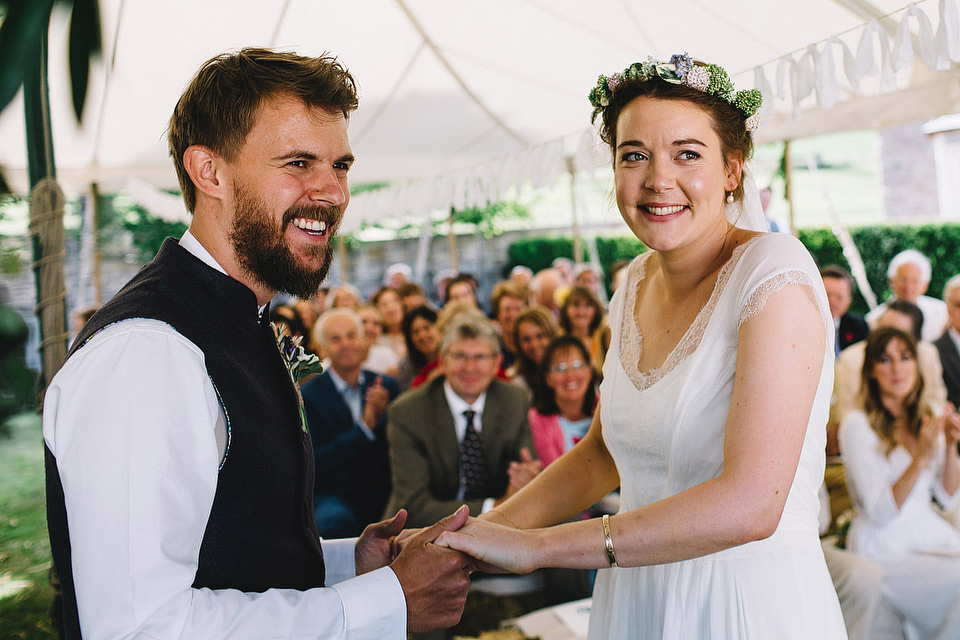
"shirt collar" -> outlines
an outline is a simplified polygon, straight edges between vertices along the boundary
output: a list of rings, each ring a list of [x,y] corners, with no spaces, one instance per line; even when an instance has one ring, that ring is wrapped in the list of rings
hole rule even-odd
[[[183,248],[209,266],[227,275],[225,270],[188,229],[184,233],[179,242]]]
[[[225,270],[191,232],[187,229],[182,236],[179,242],[181,246],[194,256],[209,266],[226,275],[229,275]],[[258,305],[258,314],[262,314],[266,305]]]
[[[486,391],[482,392],[474,403],[469,404],[454,391],[447,380],[445,379],[443,383],[443,388],[445,396],[451,411],[455,415],[462,415],[464,411],[469,410],[475,411],[478,417],[482,416],[485,404]]]
[[[361,387],[365,381],[364,373],[361,369],[358,376],[357,387],[352,387],[338,375],[332,366],[327,371],[329,372],[332,381],[339,394],[343,394],[348,390],[355,390]]]

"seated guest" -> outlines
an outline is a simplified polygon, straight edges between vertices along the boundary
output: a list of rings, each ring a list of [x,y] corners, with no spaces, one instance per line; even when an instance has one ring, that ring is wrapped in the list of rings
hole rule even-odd
[[[383,325],[383,333],[378,342],[393,349],[399,360],[406,356],[406,348],[402,331],[403,308],[400,296],[397,291],[384,285],[372,294],[370,301],[381,314]]]
[[[591,291],[582,286],[574,286],[564,299],[560,309],[559,324],[564,334],[573,336],[581,340],[590,355],[591,366],[598,371],[602,365],[601,333],[605,313],[599,301]]]
[[[384,285],[395,290],[399,290],[402,286],[410,281],[412,274],[412,270],[409,265],[402,263],[394,263],[385,270]]]
[[[960,499],[960,461],[957,454],[960,437],[960,416],[951,405],[932,407],[923,403],[921,393],[924,382],[918,372],[916,343],[913,335],[888,326],[873,331],[867,339],[862,375],[862,406],[844,416],[839,434],[849,488],[857,511],[847,537],[849,549],[876,561],[884,569],[883,597],[905,620],[906,637],[928,639],[960,638],[960,533],[933,510],[933,502],[947,509]]]
[[[609,271],[610,275],[611,290],[616,291],[627,275],[628,271],[625,267],[629,266],[630,262],[629,260],[618,260],[612,264]]]
[[[436,520],[433,515],[467,504],[475,516],[490,510],[527,484],[540,471],[540,463],[532,459],[533,445],[527,419],[527,403],[522,391],[495,378],[500,362],[499,341],[489,321],[477,312],[463,312],[453,317],[445,327],[441,349],[443,374],[400,397],[389,409],[388,436],[393,487],[387,510],[404,508],[408,511],[407,527],[422,527]],[[475,636],[481,631],[496,628],[501,620],[490,620],[491,615],[509,605],[517,615],[543,605],[544,599],[536,594],[543,585],[529,576],[474,576],[463,619],[451,634]]]
[[[533,276],[533,272],[529,267],[522,265],[516,265],[511,270],[509,277],[509,281],[511,282],[529,295],[529,286]],[[525,300],[529,299],[525,296]]]
[[[878,320],[878,327],[895,327],[914,336],[917,346],[919,372],[923,382],[923,400],[926,405],[941,407],[946,400],[946,389],[943,383],[941,362],[936,347],[920,339],[923,317],[918,307],[904,300],[896,300],[889,303],[888,307]],[[862,370],[866,343],[862,341],[844,349],[837,360],[834,390],[834,405],[831,409],[831,422],[839,423],[847,412],[858,406],[858,396],[862,387]]]
[[[314,450],[315,466],[314,515],[321,537],[347,537],[359,535],[366,525],[379,520],[390,492],[390,478],[386,436],[386,411],[388,403],[399,394],[399,389],[394,379],[360,368],[367,351],[360,317],[350,309],[333,309],[321,316],[318,326],[321,341],[330,358],[330,367],[304,384],[301,392]]]
[[[589,355],[581,340],[571,336],[558,336],[550,342],[541,361],[541,374],[544,384],[537,405],[528,411],[528,418],[537,455],[543,465],[548,465],[582,439],[590,425],[597,398],[594,373],[589,363]]]
[[[491,315],[500,336],[503,356],[503,366],[506,370],[515,362],[517,355],[517,350],[513,335],[514,326],[516,319],[526,306],[527,297],[517,285],[509,281],[501,281],[494,286],[491,297]]]
[[[398,366],[398,380],[401,390],[406,390],[414,386],[414,380],[419,378],[421,383],[429,377],[432,371],[436,370],[439,364],[440,334],[436,326],[438,313],[427,306],[421,306],[406,313],[403,320],[402,327],[407,347],[407,354],[400,362]]]
[[[607,298],[602,283],[602,271],[597,267],[589,263],[582,263],[575,266],[573,272],[573,285],[583,287],[589,290],[605,307]]]
[[[345,283],[333,289],[329,295],[331,300],[330,308],[345,308],[358,309],[362,301],[362,296],[359,290],[354,286],[348,283]]]
[[[883,571],[877,563],[870,559],[837,546],[838,536],[830,533],[831,518],[830,501],[825,483],[819,490],[820,511],[819,522],[822,549],[830,576],[836,590],[849,640],[903,640],[902,623],[896,614],[882,604],[882,581]]]
[[[514,340],[518,350],[518,357],[513,367],[506,374],[512,383],[524,389],[532,405],[536,405],[542,382],[540,371],[540,365],[549,342],[558,334],[558,328],[552,314],[546,309],[540,306],[532,306],[521,313],[514,324]]]
[[[297,298],[293,305],[306,327],[311,328],[315,325],[316,321],[319,317],[326,309],[329,287],[320,287],[310,298]]]
[[[871,328],[877,326],[877,321],[892,300],[904,300],[917,305],[921,310],[924,318],[922,339],[928,342],[933,342],[941,336],[947,323],[947,315],[946,306],[943,301],[924,295],[929,285],[932,271],[929,259],[917,250],[909,249],[899,253],[891,260],[887,272],[891,294],[890,298],[867,314],[866,319]]]
[[[428,305],[428,301],[423,288],[419,284],[412,282],[407,282],[400,287],[397,291],[400,296],[404,314],[418,307]]]
[[[528,456],[533,447],[527,417],[527,403],[521,390],[495,379],[500,357],[498,341],[492,327],[481,315],[464,313],[453,318],[444,330],[441,357],[445,374],[406,394],[390,407],[388,429],[393,488],[387,510],[404,508],[408,510],[407,526],[425,526],[437,520],[432,514],[454,510],[464,502],[469,505],[472,514],[479,515],[515,492],[536,473],[530,473],[513,484],[509,472],[512,466],[527,466],[529,472],[539,468]]]
[[[838,265],[828,265],[820,269],[820,273],[826,292],[829,306],[836,330],[835,349],[835,356],[847,347],[866,338],[869,328],[864,318],[857,314],[849,312],[852,299],[854,280],[848,271]]]
[[[271,306],[270,315],[270,321],[277,330],[285,331],[287,335],[296,338],[300,338],[301,344],[308,353],[311,351],[311,333],[305,325],[295,307],[287,304],[280,304],[275,306]]]
[[[943,298],[947,305],[949,320],[948,328],[940,338],[934,343],[939,352],[943,370],[943,378],[947,391],[948,400],[955,406],[960,407],[960,275],[955,275],[945,284]]]
[[[382,318],[378,310],[373,305],[365,304],[360,307],[357,312],[361,319],[363,327],[365,340],[369,350],[367,357],[363,364],[363,368],[396,378],[398,369],[399,360],[395,352],[389,347],[379,342],[383,331]]]
[[[445,305],[454,302],[465,302],[470,304],[475,307],[479,308],[479,304],[477,300],[477,283],[475,279],[471,274],[461,273],[452,279],[447,283],[445,297]]]
[[[556,294],[560,290],[568,286],[561,272],[558,269],[550,267],[539,271],[532,279],[529,286],[531,293],[533,302],[549,310],[555,318],[559,312],[559,305]]]

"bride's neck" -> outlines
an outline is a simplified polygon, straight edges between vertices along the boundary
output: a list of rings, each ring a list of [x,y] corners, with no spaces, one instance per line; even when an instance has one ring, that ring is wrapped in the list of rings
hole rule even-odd
[[[687,249],[665,252],[658,252],[657,256],[660,270],[667,292],[672,296],[683,298],[703,282],[717,273],[730,257],[734,248],[741,240],[735,229],[726,222],[721,228],[701,240],[693,247]]]

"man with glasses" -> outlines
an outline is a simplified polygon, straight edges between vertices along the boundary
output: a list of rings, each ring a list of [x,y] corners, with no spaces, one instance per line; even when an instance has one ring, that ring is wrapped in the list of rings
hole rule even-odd
[[[540,471],[540,462],[532,459],[533,443],[527,419],[528,402],[521,388],[496,379],[501,357],[498,337],[489,321],[478,311],[466,311],[453,318],[445,328],[441,345],[441,364],[444,374],[397,399],[388,411],[388,441],[393,489],[386,511],[406,508],[408,515],[407,527],[427,526],[438,519],[435,514],[447,515],[465,502],[474,516],[490,510],[522,487]],[[457,627],[467,635],[476,635],[476,629]],[[476,598],[472,589],[467,608]],[[470,623],[465,611],[464,624]],[[510,591],[517,591],[515,582]]]
[[[478,312],[465,312],[453,319],[445,329],[441,346],[441,364],[444,374],[397,400],[389,409],[388,432],[393,489],[386,511],[395,513],[400,507],[408,510],[408,526],[417,527],[432,524],[461,505],[467,503],[473,516],[488,511],[522,487],[539,471],[539,463],[531,460],[532,440],[526,416],[527,402],[522,390],[496,378],[501,359],[499,340],[490,322]]]

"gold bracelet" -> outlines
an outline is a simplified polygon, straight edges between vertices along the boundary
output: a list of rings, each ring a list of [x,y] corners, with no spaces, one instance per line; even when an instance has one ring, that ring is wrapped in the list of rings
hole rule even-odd
[[[498,509],[494,508],[489,511],[492,513],[496,513],[506,520],[509,525],[516,529],[521,530],[522,528],[515,523],[508,517]]]
[[[602,517],[602,526],[604,535],[605,545],[610,567],[618,567],[611,534],[610,523],[609,524],[610,518],[609,514],[604,514]]]

